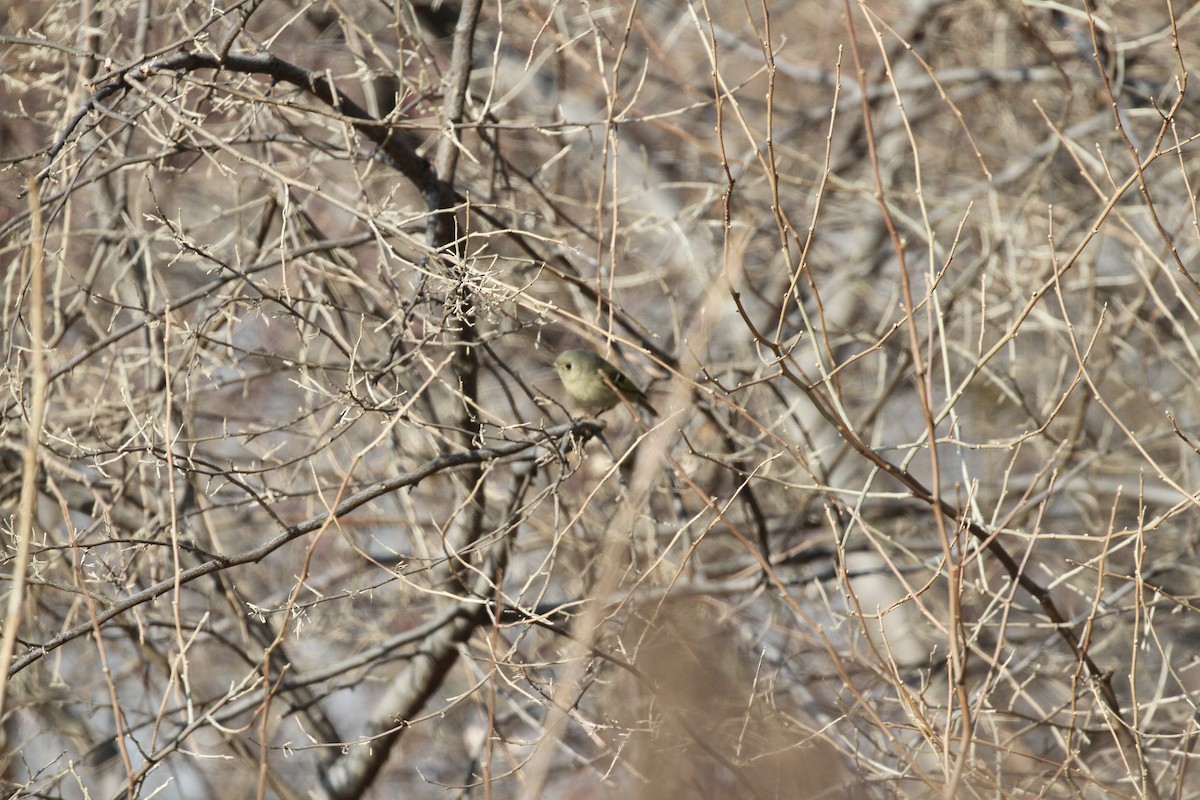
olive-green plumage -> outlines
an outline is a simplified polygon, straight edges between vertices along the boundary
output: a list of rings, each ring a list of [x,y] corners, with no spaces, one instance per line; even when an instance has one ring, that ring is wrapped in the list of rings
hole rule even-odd
[[[581,409],[598,414],[611,408],[619,403],[622,397],[629,402],[642,406],[653,414],[658,413],[649,403],[644,393],[613,365],[596,353],[582,349],[573,349],[561,353],[553,364],[569,395]]]

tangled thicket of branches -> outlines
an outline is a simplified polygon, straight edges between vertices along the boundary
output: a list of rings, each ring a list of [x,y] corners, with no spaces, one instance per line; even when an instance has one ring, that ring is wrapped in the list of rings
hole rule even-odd
[[[1140,3],[959,0],[721,3],[710,0],[229,2],[31,0],[3,11],[3,349],[0,454],[3,505],[2,756],[4,797],[1107,797],[1200,797],[1195,699],[1200,485],[1200,228],[1195,199],[1200,107],[1188,70],[1200,57],[1200,6],[1167,0]],[[658,417],[618,407],[598,421],[572,413],[550,365],[559,350],[593,347],[649,389]]]

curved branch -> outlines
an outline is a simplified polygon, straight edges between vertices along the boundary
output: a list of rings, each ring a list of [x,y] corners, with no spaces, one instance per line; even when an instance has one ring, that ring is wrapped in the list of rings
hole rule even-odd
[[[184,52],[150,61],[128,71],[98,88],[75,113],[47,152],[46,162],[38,176],[39,181],[45,180],[54,161],[85,117],[110,98],[131,88],[131,80],[144,81],[161,72],[212,69],[253,74],[264,74],[276,81],[290,84],[320,100],[346,117],[354,128],[379,146],[389,162],[414,184],[431,203],[436,203],[442,196],[443,186],[429,161],[420,155],[399,128],[377,119],[323,75],[311,72],[270,53],[229,53],[224,57],[206,53]]]

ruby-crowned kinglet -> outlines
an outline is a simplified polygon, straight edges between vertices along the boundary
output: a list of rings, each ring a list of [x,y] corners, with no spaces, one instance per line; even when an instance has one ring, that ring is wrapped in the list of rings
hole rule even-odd
[[[598,414],[611,408],[620,402],[621,398],[641,406],[657,416],[657,412],[649,403],[644,393],[613,365],[596,353],[582,349],[573,349],[564,352],[557,357],[554,366],[567,392],[580,408]]]

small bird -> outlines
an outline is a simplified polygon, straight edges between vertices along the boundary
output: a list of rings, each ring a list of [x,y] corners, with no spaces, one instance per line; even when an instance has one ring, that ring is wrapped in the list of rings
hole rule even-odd
[[[613,365],[596,353],[582,349],[571,349],[560,354],[554,362],[555,368],[567,392],[581,409],[598,414],[616,406],[623,398],[644,408],[654,415],[658,413],[648,401],[644,393]]]

